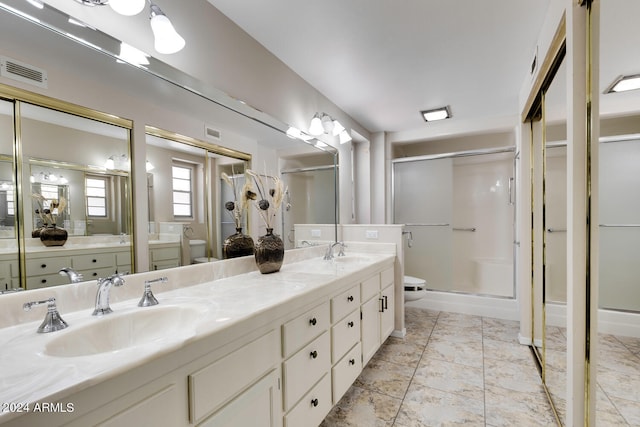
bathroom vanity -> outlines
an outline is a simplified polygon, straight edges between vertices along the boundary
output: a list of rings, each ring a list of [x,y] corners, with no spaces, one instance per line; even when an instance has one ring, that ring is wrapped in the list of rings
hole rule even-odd
[[[310,426],[319,424],[356,379],[365,364],[394,329],[394,288],[395,244],[367,245],[369,252],[356,252],[350,248],[346,256],[323,261],[324,248],[311,248],[288,251],[281,272],[263,275],[256,271],[252,257],[195,265],[127,276],[125,285],[111,291],[113,313],[102,317],[91,316],[91,297],[96,296],[93,282],[54,288],[61,314],[70,327],[53,333],[37,334],[38,320],[0,329],[1,362],[0,367],[0,404],[4,404],[0,423],[9,426],[103,425],[212,426]],[[168,277],[167,283],[153,284],[159,306],[137,307],[145,282],[161,275]],[[20,307],[26,294],[46,298],[48,289],[5,296]],[[76,298],[85,302],[65,305],[65,298]],[[29,407],[29,412],[19,412],[19,406]]]

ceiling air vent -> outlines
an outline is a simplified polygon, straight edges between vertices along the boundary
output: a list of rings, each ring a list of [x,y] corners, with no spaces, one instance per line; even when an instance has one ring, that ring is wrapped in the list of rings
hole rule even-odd
[[[221,140],[221,133],[220,131],[209,126],[205,125],[205,135],[207,138],[219,141]]]
[[[33,66],[5,56],[0,56],[0,74],[1,76],[47,89],[47,74],[45,70]]]

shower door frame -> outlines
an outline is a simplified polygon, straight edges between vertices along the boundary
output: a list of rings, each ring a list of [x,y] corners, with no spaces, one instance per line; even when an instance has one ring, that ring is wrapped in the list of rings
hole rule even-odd
[[[515,205],[515,197],[516,179],[515,170],[516,160],[519,156],[516,146],[505,146],[498,147],[446,153],[416,156],[399,158],[391,160],[392,171],[391,169],[391,213],[392,223],[396,225],[395,210],[396,197],[395,190],[395,164],[444,159],[453,159],[457,158],[506,153],[513,153],[513,175],[509,180],[509,204],[514,206],[512,218],[513,236],[512,266],[513,270],[512,279],[512,292],[511,296],[506,296],[483,293],[478,293],[450,290],[433,289],[425,288],[429,291],[444,292],[444,293],[465,295],[510,300],[517,300],[516,264],[517,260],[515,245],[520,243],[516,240],[517,219]],[[448,223],[406,223],[405,226],[423,226],[427,227],[448,226],[452,225]]]

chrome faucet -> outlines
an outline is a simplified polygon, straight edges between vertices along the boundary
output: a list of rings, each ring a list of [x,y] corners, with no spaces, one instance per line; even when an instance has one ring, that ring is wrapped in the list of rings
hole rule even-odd
[[[65,275],[69,277],[71,283],[75,283],[82,282],[83,280],[83,275],[68,267],[65,267],[59,270],[59,274],[63,276]]]
[[[156,299],[151,290],[151,284],[159,282],[164,283],[168,282],[168,277],[160,277],[160,278],[144,281],[145,288],[144,289],[144,293],[141,299],[138,304],[139,307],[146,307],[155,305],[159,304],[158,300]]]
[[[334,258],[333,251],[335,246],[340,246],[340,250],[338,254],[338,256],[345,256],[344,249],[347,246],[342,242],[336,242],[332,244],[329,244],[327,251],[324,256],[323,260],[331,260]]]
[[[40,305],[46,303],[49,305],[44,320],[37,330],[38,333],[47,333],[65,329],[68,325],[61,317],[57,309],[54,296],[46,300],[29,302],[23,304],[24,311],[30,311],[33,306]]]
[[[124,285],[125,281],[120,274],[115,274],[105,278],[98,278],[97,283],[98,289],[96,299],[95,308],[92,315],[96,316],[100,316],[108,314],[112,312],[109,302],[110,290],[112,286],[118,287]]]

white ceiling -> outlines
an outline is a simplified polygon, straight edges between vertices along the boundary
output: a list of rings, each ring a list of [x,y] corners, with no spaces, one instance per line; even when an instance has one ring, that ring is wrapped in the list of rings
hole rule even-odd
[[[344,111],[370,131],[405,131],[427,126],[418,111],[449,105],[455,118],[460,120],[517,115],[518,96],[534,54],[536,41],[543,23],[549,0],[478,0],[454,1],[432,0],[329,0],[310,2],[295,0],[208,0],[217,8]]]
[[[536,43],[550,0],[448,0],[329,0],[310,2],[295,0],[207,0],[344,111],[370,131],[419,131],[431,125],[422,121],[418,111],[450,104],[454,117],[449,125],[492,118],[514,117],[518,116],[518,95],[526,79],[534,55]],[[601,87],[605,87],[619,74],[640,73],[637,48],[640,44],[640,26],[635,22],[640,15],[640,0],[608,0],[602,3],[602,48]],[[638,105],[638,94],[604,95],[602,106],[604,112],[627,111]]]

